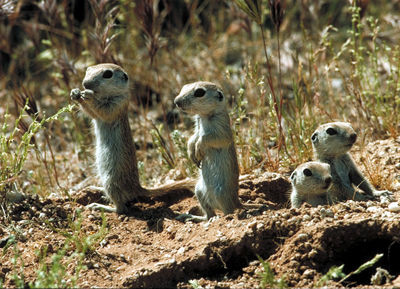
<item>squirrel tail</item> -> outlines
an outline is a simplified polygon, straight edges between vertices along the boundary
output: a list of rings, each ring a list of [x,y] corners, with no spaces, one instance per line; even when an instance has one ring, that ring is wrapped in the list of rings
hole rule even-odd
[[[156,188],[152,188],[150,189],[146,188],[144,194],[143,192],[143,196],[147,196],[156,197],[165,195],[173,192],[182,191],[189,191],[194,192],[195,185],[197,181],[196,179],[186,179],[182,180],[166,184]]]

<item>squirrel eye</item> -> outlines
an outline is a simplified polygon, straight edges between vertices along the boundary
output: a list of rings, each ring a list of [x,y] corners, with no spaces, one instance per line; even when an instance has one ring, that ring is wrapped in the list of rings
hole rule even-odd
[[[108,79],[111,78],[113,76],[113,72],[110,70],[106,70],[105,72],[104,70],[103,77],[104,78]]]
[[[128,75],[125,73],[123,73],[123,77],[125,81],[128,81]]]
[[[337,131],[336,130],[332,128],[329,128],[326,130],[327,134],[332,135],[338,134],[337,133]]]
[[[218,100],[221,101],[223,100],[223,96],[222,92],[218,91]]]
[[[304,175],[308,176],[312,176],[312,174],[311,170],[307,169],[304,169],[303,171]]]
[[[196,97],[201,97],[205,95],[206,91],[202,88],[199,88],[195,90],[194,95]]]

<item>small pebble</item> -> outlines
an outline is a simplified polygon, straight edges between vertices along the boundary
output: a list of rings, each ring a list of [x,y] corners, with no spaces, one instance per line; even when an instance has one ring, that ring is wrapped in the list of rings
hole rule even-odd
[[[381,216],[384,218],[391,218],[393,215],[393,213],[391,212],[385,211]]]
[[[316,255],[317,257],[318,252],[314,249],[313,249],[308,253],[308,257],[311,259],[315,257]]]
[[[304,233],[300,233],[297,237],[297,240],[300,241],[304,241],[308,239],[308,235]]]
[[[288,219],[290,216],[290,214],[286,212],[285,211],[282,215],[283,218]]]
[[[328,217],[334,217],[334,214],[331,209],[329,209],[321,208],[320,211],[320,213],[323,218]]]
[[[374,213],[379,211],[381,209],[376,206],[370,206],[372,207],[368,207],[366,211],[369,212],[373,212]]]
[[[28,224],[32,221],[28,220],[22,220],[17,222],[19,223],[17,224],[24,225]]]
[[[184,254],[185,250],[185,247],[180,247],[182,248],[178,249],[177,254],[181,255]]]
[[[367,203],[367,207],[371,207],[374,206],[374,202],[370,201],[367,201],[366,205]]]
[[[386,196],[380,196],[380,204],[383,205],[388,205],[390,201],[390,199]]]
[[[303,274],[303,277],[309,279],[311,279],[315,274],[315,270],[311,269],[306,269]]]
[[[347,220],[347,219],[351,218],[351,214],[345,214],[343,217],[343,219]]]
[[[252,223],[247,224],[247,228],[250,229],[254,230],[255,228],[256,230],[257,225],[257,221],[256,220],[254,221],[250,222]]]
[[[108,240],[107,239],[103,239],[100,243],[101,248],[102,247],[104,247],[108,244]]]
[[[389,204],[388,207],[389,211],[392,212],[400,212],[400,206],[397,202],[393,202]]]

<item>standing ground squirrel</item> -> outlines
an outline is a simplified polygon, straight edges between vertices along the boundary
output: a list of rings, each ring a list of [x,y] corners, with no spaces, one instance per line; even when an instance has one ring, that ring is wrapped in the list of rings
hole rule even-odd
[[[292,207],[297,208],[301,206],[301,204],[305,202],[310,204],[315,207],[319,205],[325,205],[330,203],[328,194],[328,190],[332,182],[331,171],[330,166],[325,163],[318,162],[312,161],[314,162],[309,162],[299,165],[291,175],[290,178],[292,185],[292,189],[290,197],[291,205]]]
[[[209,219],[215,215],[215,209],[219,209],[225,214],[233,213],[236,208],[240,208],[241,204],[238,197],[238,184],[239,170],[229,115],[226,106],[226,99],[223,94],[221,89],[213,83],[207,82],[196,82],[190,84],[184,85],[180,93],[175,99],[175,104],[184,112],[194,115],[195,125],[195,131],[188,141],[188,151],[189,157],[200,169],[200,176],[195,188],[195,193],[205,215],[201,217],[188,214],[184,215],[191,220],[200,221]]]
[[[103,209],[107,211],[115,211],[120,214],[129,212],[127,203],[134,200],[139,196],[160,196],[173,191],[194,189],[194,180],[185,180],[173,183],[154,189],[145,189],[140,185],[138,172],[135,146],[133,141],[128,119],[129,87],[128,75],[120,66],[106,63],[88,67],[82,84],[85,90],[81,91],[77,88],[71,90],[71,98],[79,103],[81,107],[93,120],[96,143],[96,165],[98,174],[106,193],[115,205],[115,209],[111,207],[95,203],[88,205],[93,209]]]
[[[380,191],[375,189],[363,175],[357,167],[349,153],[348,153],[357,139],[357,135],[351,125],[345,122],[333,122],[320,125],[312,135],[311,138],[314,151],[315,159],[322,162],[327,163],[331,166],[332,181],[332,185],[329,190],[329,194],[333,201],[354,200],[365,200],[382,196],[389,197],[392,193],[386,190]],[[353,185],[365,192],[363,195],[355,189]]]

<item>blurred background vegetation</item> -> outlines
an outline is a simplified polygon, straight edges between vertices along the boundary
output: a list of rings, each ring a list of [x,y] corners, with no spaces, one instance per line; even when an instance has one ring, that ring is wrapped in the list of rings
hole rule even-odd
[[[92,183],[93,141],[90,122],[68,98],[71,88],[80,87],[87,66],[103,62],[112,62],[121,65],[130,74],[131,86],[130,119],[136,145],[142,182],[147,185],[194,175],[196,171],[186,155],[186,141],[192,130],[192,122],[174,108],[173,100],[184,84],[199,80],[218,82],[230,100],[232,124],[235,134],[241,173],[256,173],[267,170],[287,172],[313,156],[309,138],[319,123],[338,120],[351,122],[359,134],[358,145],[363,146],[367,141],[399,136],[400,1],[297,0],[233,0],[144,0],[140,1],[84,0],[0,0],[0,123],[1,127],[0,188],[1,197],[8,190],[19,190],[44,196],[57,192],[68,194],[73,186],[87,179]]]

